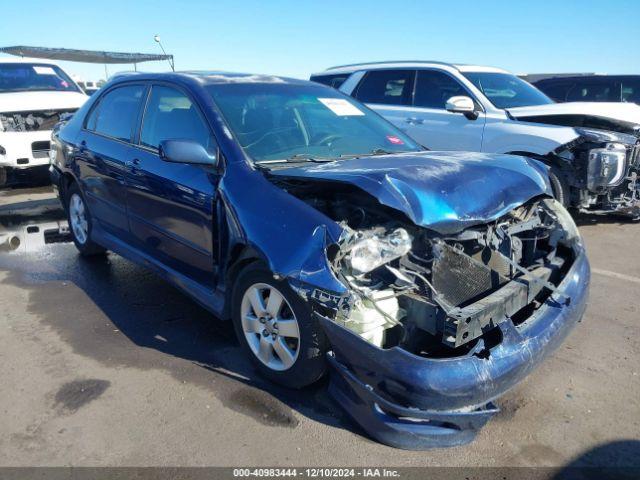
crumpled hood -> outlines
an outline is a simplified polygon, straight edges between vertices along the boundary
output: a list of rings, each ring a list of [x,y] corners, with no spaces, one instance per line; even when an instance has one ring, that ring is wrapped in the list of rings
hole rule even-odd
[[[0,93],[0,113],[18,112],[25,111],[36,111],[67,110],[76,109],[83,105],[89,97],[83,93],[67,91],[42,91],[26,92],[20,92]]]
[[[320,164],[311,164],[288,169],[274,170],[269,173],[279,177],[313,179],[348,183],[356,186],[377,198],[380,203],[403,212],[417,225],[426,227],[442,234],[454,233],[471,226],[493,221],[520,205],[537,196],[551,193],[546,167],[538,161],[519,156],[487,154],[467,152],[423,152],[419,153],[366,157]]]
[[[570,102],[566,103],[556,103],[544,105],[511,108],[507,109],[508,113],[514,117],[523,120],[528,117],[560,116],[574,116],[597,117],[640,125],[640,106],[632,103],[594,102]]]

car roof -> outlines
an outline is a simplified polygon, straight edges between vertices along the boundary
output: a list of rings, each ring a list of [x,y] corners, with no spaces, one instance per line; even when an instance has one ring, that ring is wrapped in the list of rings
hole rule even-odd
[[[403,68],[418,69],[423,68],[436,67],[463,72],[481,72],[510,73],[505,70],[494,67],[486,66],[450,63],[439,61],[429,61],[425,60],[421,61],[412,60],[408,61],[391,61],[369,62],[345,65],[331,67],[324,71],[312,75],[351,73],[362,70],[388,69],[391,68]]]
[[[195,82],[203,86],[210,85],[239,84],[276,84],[309,85],[318,86],[317,84],[309,81],[270,75],[231,72],[213,71],[181,71],[177,72],[148,73],[140,72],[121,72],[114,75],[109,79],[113,81],[123,81],[132,79],[141,80],[164,80],[169,81],[174,80],[178,80]]]
[[[548,83],[569,81],[584,80],[608,80],[639,79],[640,75],[627,74],[627,75],[592,74],[594,75],[578,75],[564,76],[560,75],[552,77],[541,79],[532,83]]]

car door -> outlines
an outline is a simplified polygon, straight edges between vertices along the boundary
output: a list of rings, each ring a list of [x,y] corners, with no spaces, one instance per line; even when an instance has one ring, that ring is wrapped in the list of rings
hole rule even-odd
[[[79,170],[78,175],[89,208],[93,217],[105,231],[124,239],[128,237],[129,231],[126,209],[125,162],[133,156],[134,148],[131,144],[146,88],[143,84],[126,84],[109,90],[102,95],[90,112],[84,125],[76,140],[74,157]]]
[[[367,72],[352,94],[355,98],[364,103],[401,129],[406,131],[409,125],[407,121],[407,109],[411,104],[411,99],[415,74],[415,70],[375,70]]]
[[[407,117],[405,121],[408,126],[406,132],[418,142],[433,150],[450,150],[481,151],[483,135],[486,117],[478,103],[477,116],[466,116],[461,113],[448,112],[444,107],[449,98],[456,96],[474,97],[452,76],[445,72],[434,70],[417,70],[412,106],[407,111]]]
[[[138,136],[138,144],[127,165],[127,193],[129,226],[138,248],[163,265],[207,287],[213,287],[215,283],[217,236],[214,232],[215,220],[215,196],[218,174],[211,167],[166,162],[160,159],[158,150],[161,140],[184,139],[197,141],[212,153],[216,153],[217,146],[209,127],[195,102],[182,90],[177,87],[163,84],[153,84],[149,92]]]

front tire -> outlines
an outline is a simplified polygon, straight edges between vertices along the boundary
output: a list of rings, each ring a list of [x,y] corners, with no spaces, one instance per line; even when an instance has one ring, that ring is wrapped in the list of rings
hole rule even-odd
[[[92,222],[92,218],[83,196],[78,187],[74,182],[69,188],[66,195],[67,203],[67,216],[70,230],[73,241],[82,256],[90,256],[103,254],[107,251],[102,247],[91,240]]]
[[[554,166],[550,166],[549,177],[554,197],[560,203],[566,208],[569,208],[571,203],[570,194],[570,190],[564,175],[561,170]]]
[[[274,382],[290,388],[302,388],[315,382],[322,377],[326,369],[325,355],[328,347],[328,342],[318,322],[313,316],[307,304],[283,281],[274,279],[273,274],[261,264],[255,262],[243,270],[239,275],[235,284],[232,300],[234,328],[240,344],[259,372],[265,377]]]

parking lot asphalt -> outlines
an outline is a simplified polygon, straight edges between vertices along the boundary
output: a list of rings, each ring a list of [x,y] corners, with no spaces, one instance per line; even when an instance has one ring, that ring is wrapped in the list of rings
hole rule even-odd
[[[369,440],[326,393],[326,381],[302,391],[287,391],[261,379],[241,353],[230,324],[219,322],[195,303],[150,272],[115,255],[89,260],[80,258],[65,232],[64,214],[49,187],[0,191],[0,416],[0,466],[68,465],[87,466],[307,466],[531,466],[604,465],[640,466],[640,254],[640,225],[617,219],[580,217],[579,222],[593,267],[590,303],[585,317],[562,346],[525,381],[496,402],[503,411],[489,422],[472,444],[462,447],[416,452],[396,450]]]

